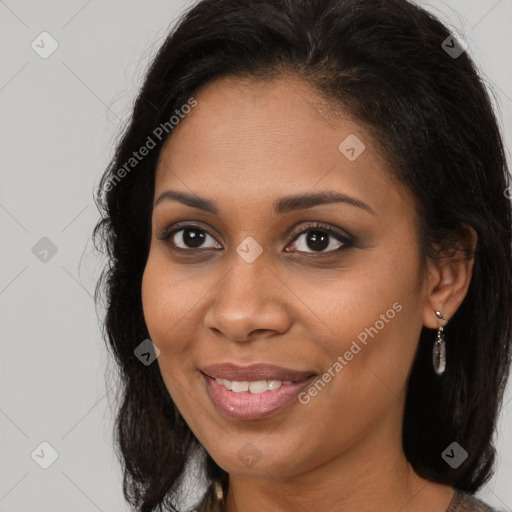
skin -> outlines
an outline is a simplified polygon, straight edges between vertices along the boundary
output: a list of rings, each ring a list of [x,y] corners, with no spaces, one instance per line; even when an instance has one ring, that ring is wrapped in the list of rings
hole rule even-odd
[[[328,106],[300,78],[284,77],[271,81],[225,78],[207,85],[194,96],[199,104],[174,128],[161,153],[156,172],[155,199],[170,189],[202,196],[218,204],[220,216],[171,200],[161,202],[154,208],[152,222],[153,234],[142,286],[144,314],[151,338],[161,352],[157,361],[169,393],[195,435],[220,467],[231,474],[227,506],[228,512],[328,510],[378,511],[444,511],[452,497],[453,488],[421,479],[406,461],[401,444],[401,429],[407,380],[422,326],[438,328],[437,308],[449,321],[464,298],[471,278],[473,261],[448,256],[438,265],[429,265],[427,278],[421,276],[414,199],[406,188],[392,180],[388,164],[364,128],[339,111],[335,117],[327,111]],[[361,332],[371,326],[397,302],[403,307],[307,405],[297,402],[270,418],[247,421],[226,418],[216,409],[206,393],[199,367],[228,360],[246,364],[263,362],[323,374],[343,355]],[[285,195],[333,190],[353,196],[370,206],[374,213],[343,203],[324,204],[280,215],[272,214],[271,203]],[[339,253],[334,250],[343,244],[331,235],[328,247],[319,250],[308,244],[309,223],[319,221],[349,232],[356,244]],[[190,221],[209,232],[200,251],[184,244],[181,230],[171,239],[184,250],[174,253],[171,242],[157,239],[179,221]],[[366,149],[352,162],[337,149],[349,134],[356,134]],[[253,237],[264,251],[249,265],[235,250],[247,237]],[[261,458],[249,468],[237,454],[248,442],[255,446]],[[472,231],[470,244],[476,244],[476,234]],[[286,247],[302,252],[285,252]]]

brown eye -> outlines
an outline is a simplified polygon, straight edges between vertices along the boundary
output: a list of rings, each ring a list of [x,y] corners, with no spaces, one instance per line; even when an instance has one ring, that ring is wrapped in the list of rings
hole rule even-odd
[[[304,241],[298,244],[297,250],[303,252],[309,252],[308,248],[313,252],[330,252],[324,249],[335,250],[344,244],[339,241],[334,240],[331,234],[318,230],[309,230],[304,234],[299,236],[297,240],[299,240],[304,237]]]
[[[184,250],[195,249],[222,248],[220,246],[209,232],[202,228],[191,225],[176,229],[166,234],[159,239],[170,243],[175,248]],[[205,245],[205,241],[208,245]]]
[[[297,246],[295,250],[288,250],[288,252],[325,253],[340,251],[348,248],[354,245],[351,239],[340,231],[329,226],[318,223],[301,232],[294,239],[294,243]]]

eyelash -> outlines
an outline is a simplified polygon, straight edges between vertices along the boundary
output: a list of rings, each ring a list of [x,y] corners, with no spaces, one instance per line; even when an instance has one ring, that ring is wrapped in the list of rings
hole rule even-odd
[[[325,251],[316,252],[300,251],[286,251],[289,252],[294,252],[302,254],[315,255],[314,257],[325,255],[330,255],[341,252],[355,246],[354,240],[352,236],[346,234],[342,231],[321,222],[315,222],[293,236],[291,243],[295,242],[300,236],[311,231],[320,231],[326,233],[343,244],[336,249]],[[206,229],[198,225],[192,224],[184,224],[165,231],[162,236],[156,238],[162,241],[169,245],[173,251],[184,253],[201,251],[220,250],[209,248],[192,248],[184,249],[179,247],[175,247],[171,241],[171,237],[178,232],[187,230],[187,228],[193,228],[206,234],[214,239],[216,238]]]

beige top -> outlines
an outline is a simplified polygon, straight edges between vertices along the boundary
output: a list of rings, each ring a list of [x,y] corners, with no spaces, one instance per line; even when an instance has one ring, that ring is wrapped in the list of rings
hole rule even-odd
[[[451,501],[448,507],[445,512],[499,512],[499,511],[491,507],[472,495],[464,492],[454,488],[454,493]]]

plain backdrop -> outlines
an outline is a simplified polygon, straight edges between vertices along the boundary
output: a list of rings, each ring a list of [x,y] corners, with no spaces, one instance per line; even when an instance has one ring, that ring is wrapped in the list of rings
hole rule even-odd
[[[98,215],[92,193],[113,152],[115,141],[129,116],[145,70],[178,15],[192,2],[164,0],[74,0],[70,1],[0,0],[0,107],[2,126],[0,141],[1,183],[0,194],[1,250],[0,291],[2,355],[0,359],[0,512],[128,511],[122,495],[120,467],[112,447],[112,409],[115,390],[107,378],[109,359],[101,336],[92,295],[102,261],[93,251],[90,236]],[[512,0],[438,0],[421,3],[465,36],[470,52],[493,90],[510,157],[512,134]],[[509,385],[498,428],[497,443],[499,456],[495,476],[477,495],[501,510],[512,510],[512,395]],[[199,483],[189,498],[193,500],[201,488]],[[57,46],[51,56],[42,56]]]

